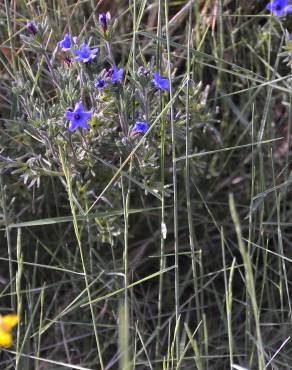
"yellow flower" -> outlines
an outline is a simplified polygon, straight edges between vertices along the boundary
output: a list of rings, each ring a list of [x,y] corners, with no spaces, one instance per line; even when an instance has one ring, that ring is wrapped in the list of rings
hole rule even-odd
[[[11,314],[9,314],[4,316],[0,315],[0,347],[9,348],[12,346],[12,331],[13,327],[17,325],[20,319],[19,315]]]

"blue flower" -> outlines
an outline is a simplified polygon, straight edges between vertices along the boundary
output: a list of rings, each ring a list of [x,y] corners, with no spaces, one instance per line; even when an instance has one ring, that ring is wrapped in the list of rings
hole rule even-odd
[[[58,43],[59,47],[63,50],[61,51],[66,51],[70,50],[71,46],[71,38],[69,34],[66,34],[63,40],[62,40]]]
[[[266,9],[274,14],[275,16],[280,17],[281,17],[292,12],[292,6],[290,5],[289,4],[289,0],[272,0],[266,7]]]
[[[149,127],[148,123],[145,121],[137,121],[134,126],[132,130],[132,134],[144,134],[148,131]]]
[[[75,50],[74,52],[76,56],[76,58],[75,59],[80,62],[85,62],[83,63],[89,62],[96,58],[96,55],[98,51],[98,48],[94,49],[91,50],[88,45],[89,44],[83,43],[80,47],[80,49],[79,50]]]
[[[34,35],[36,35],[38,31],[36,25],[32,22],[27,22],[27,23],[26,27],[28,31]]]
[[[83,106],[82,102],[80,100],[75,106],[75,108],[73,112],[69,110],[66,112],[65,116],[70,122],[69,131],[73,132],[79,127],[85,129],[89,129],[89,127],[87,123],[88,120],[92,117],[93,113],[92,111],[85,112]]]
[[[104,89],[107,85],[108,87],[108,83],[103,79],[98,79],[95,84],[95,88],[96,86],[100,91]]]
[[[112,67],[110,71],[111,79],[111,80],[113,84],[117,84],[117,83],[122,81],[123,78],[123,74],[124,70],[125,69],[121,68],[118,70],[114,67]]]
[[[160,74],[157,72],[155,72],[153,76],[154,77],[152,81],[151,81],[152,83],[157,89],[164,90],[168,91],[170,89],[169,84],[169,80],[167,79],[161,78]]]

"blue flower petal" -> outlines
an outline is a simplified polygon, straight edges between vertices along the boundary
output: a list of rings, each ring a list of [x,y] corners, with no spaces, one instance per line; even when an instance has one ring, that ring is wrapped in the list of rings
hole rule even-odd
[[[124,69],[122,68],[121,67],[118,71],[114,66],[112,69],[112,75],[111,79],[113,84],[115,84],[122,81],[123,77],[123,75]]]
[[[169,90],[169,80],[167,79],[161,79],[160,82],[161,89],[165,90]]]
[[[148,131],[149,127],[148,123],[145,121],[141,121],[139,122],[140,121],[136,122],[132,130],[132,134],[144,134]]]
[[[70,111],[67,111],[65,115],[65,117],[69,120],[74,120],[74,117],[75,113]]]
[[[79,122],[78,120],[74,120],[74,119],[70,122],[69,131],[74,132],[79,126]]]
[[[61,51],[66,51],[70,50],[71,46],[71,38],[69,34],[66,34],[63,40],[62,40],[58,43],[59,47],[63,50]]]
[[[161,75],[157,72],[155,72],[153,76],[155,81],[159,80],[160,76]]]
[[[154,86],[158,89],[163,90],[168,90],[170,89],[169,84],[169,80],[167,79],[161,78],[160,74],[157,72],[155,72],[153,76],[153,80],[151,81]]]
[[[75,60],[83,62],[85,63],[91,61],[95,58],[98,51],[98,48],[96,48],[92,50],[89,47],[86,43],[82,43],[79,49],[75,50],[74,52],[76,56]]]
[[[78,101],[80,102],[76,103],[74,111],[74,113],[83,113],[84,111],[83,105],[82,101]]]
[[[89,112],[84,112],[81,114],[82,120],[88,121],[86,120],[88,120],[92,117],[93,113],[92,111],[87,111]]]
[[[80,125],[78,126],[84,129],[89,129],[89,125],[88,125],[86,120],[81,120],[81,123],[80,121],[78,125]]]
[[[80,56],[82,55],[80,50],[74,50],[74,54],[78,57],[82,57]],[[77,59],[77,58],[76,57],[76,59]]]

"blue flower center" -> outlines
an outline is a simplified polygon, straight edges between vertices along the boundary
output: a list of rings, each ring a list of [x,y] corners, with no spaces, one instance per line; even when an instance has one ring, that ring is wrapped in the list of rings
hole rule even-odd
[[[282,6],[279,4],[275,6],[275,10],[279,11],[280,9],[281,11]]]
[[[74,117],[77,121],[78,120],[80,119],[80,115],[79,114],[75,114]]]

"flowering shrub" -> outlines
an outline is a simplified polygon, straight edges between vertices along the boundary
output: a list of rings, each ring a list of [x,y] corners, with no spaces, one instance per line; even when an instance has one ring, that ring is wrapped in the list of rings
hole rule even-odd
[[[40,184],[41,178],[51,173],[60,174],[64,171],[60,154],[65,155],[67,165],[72,173],[73,191],[78,193],[78,187],[86,185],[87,202],[94,203],[96,197],[111,179],[114,173],[124,161],[128,161],[128,154],[134,153],[130,163],[125,163],[126,168],[130,169],[130,175],[135,181],[138,190],[157,197],[161,187],[157,179],[160,163],[160,157],[158,149],[161,134],[165,137],[166,154],[171,152],[171,136],[169,111],[167,107],[171,80],[171,76],[166,77],[166,65],[161,66],[161,74],[153,66],[153,62],[145,63],[134,71],[129,72],[128,66],[115,59],[113,21],[108,13],[101,13],[99,17],[100,37],[91,37],[86,40],[68,33],[56,40],[53,58],[49,56],[46,46],[49,27],[46,21],[40,24],[30,21],[27,25],[28,34],[20,36],[25,46],[31,50],[31,58],[36,61],[31,67],[37,71],[41,55],[47,64],[46,91],[42,87],[24,86],[20,80],[15,81],[14,92],[21,97],[18,115],[22,117],[18,128],[23,128],[31,139],[40,144],[38,158],[30,158],[27,166],[19,170],[24,181],[31,186]],[[97,209],[107,209],[109,203],[117,209],[122,208],[121,201],[114,196],[115,189],[108,190],[106,202],[99,200],[96,205]],[[193,109],[204,114],[206,102],[201,106],[203,91],[195,85],[192,89],[195,98]],[[183,130],[180,126],[185,116],[178,110],[174,119],[177,131]],[[46,103],[40,104],[40,98],[46,95]],[[183,140],[176,144],[183,149],[185,144]],[[31,88],[35,90],[34,94],[30,95]],[[117,219],[113,218],[111,222],[115,223]],[[119,229],[117,222],[114,227]],[[40,79],[37,84],[43,83]],[[156,104],[159,99],[161,104]],[[163,128],[159,125],[163,122]]]
[[[3,312],[17,312],[23,318],[16,329],[19,315],[0,316],[0,345],[4,354],[1,365],[11,367],[14,352],[18,369],[50,367],[117,369],[143,368],[210,369],[245,368],[249,369],[288,368],[291,362],[287,332],[290,320],[289,293],[290,282],[289,247],[290,208],[291,84],[292,43],[290,24],[291,2],[285,1],[154,1],[112,2],[115,17],[104,11],[105,2],[36,1],[28,2],[4,2],[6,26],[0,24],[5,36],[0,52],[3,91],[0,155],[0,198],[1,246],[0,259],[3,263],[0,270],[1,304]],[[13,326],[18,335],[12,337]]]

